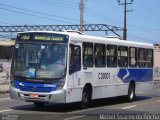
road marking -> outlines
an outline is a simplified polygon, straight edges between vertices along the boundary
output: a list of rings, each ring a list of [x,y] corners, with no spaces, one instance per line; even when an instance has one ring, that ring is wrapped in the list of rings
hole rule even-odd
[[[143,94],[145,92],[138,92],[138,94]]]
[[[84,117],[87,115],[83,115],[81,116],[77,116],[69,118],[63,119],[66,120],[71,120]]]
[[[160,100],[158,101],[159,103],[160,101]]]
[[[156,90],[160,92],[160,88],[159,90]]]
[[[134,106],[130,106],[121,108],[122,109],[127,109],[132,108],[138,106],[136,105],[132,105]]]
[[[14,110],[12,109],[9,109],[5,110],[1,110],[0,113],[10,111]]]
[[[1,98],[0,101],[11,99],[9,98]]]

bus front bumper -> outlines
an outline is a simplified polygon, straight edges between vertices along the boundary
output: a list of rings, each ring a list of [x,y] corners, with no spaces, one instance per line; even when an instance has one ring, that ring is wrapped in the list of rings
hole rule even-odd
[[[21,91],[18,89],[12,86],[10,88],[10,95],[11,99],[16,99],[23,100],[31,102],[39,102],[54,103],[66,103],[66,90],[63,89],[54,91],[48,93],[34,92]]]

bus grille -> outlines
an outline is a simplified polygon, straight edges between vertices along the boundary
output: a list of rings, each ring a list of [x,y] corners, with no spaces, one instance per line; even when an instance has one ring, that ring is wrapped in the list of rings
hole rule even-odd
[[[53,87],[40,87],[26,86],[21,86],[19,85],[20,90],[23,91],[37,92],[51,92],[52,88]]]

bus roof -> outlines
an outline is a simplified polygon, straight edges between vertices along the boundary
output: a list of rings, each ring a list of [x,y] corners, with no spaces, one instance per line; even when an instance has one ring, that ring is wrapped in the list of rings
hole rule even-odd
[[[145,47],[153,49],[154,47],[154,45],[149,43],[137,42],[126,40],[121,40],[120,38],[116,37],[99,37],[87,35],[81,34],[79,32],[75,31],[71,32],[70,30],[69,32],[65,31],[60,32],[58,31],[59,32],[53,31],[30,31],[26,32],[20,32],[23,33],[30,33],[35,32],[42,33],[46,32],[44,33],[54,33],[68,35],[70,39],[71,40],[75,40],[83,42],[91,42],[95,43],[110,44],[122,46],[129,46],[147,48]]]

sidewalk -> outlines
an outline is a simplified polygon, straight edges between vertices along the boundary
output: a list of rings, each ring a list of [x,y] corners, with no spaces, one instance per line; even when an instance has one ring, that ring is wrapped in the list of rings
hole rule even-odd
[[[10,83],[9,85],[9,80],[7,80],[4,78],[0,78],[0,94],[10,93],[9,92],[9,87]]]
[[[0,85],[0,94],[10,93],[9,92],[9,84],[5,84],[7,85]]]

